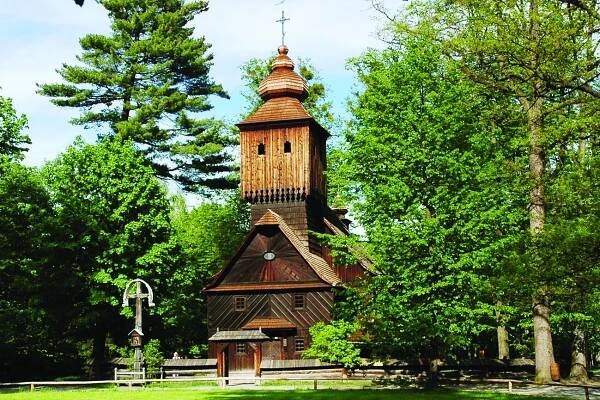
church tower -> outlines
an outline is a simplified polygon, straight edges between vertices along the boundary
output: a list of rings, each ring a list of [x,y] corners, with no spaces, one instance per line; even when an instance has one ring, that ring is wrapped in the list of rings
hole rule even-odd
[[[310,236],[308,230],[322,232],[324,228],[322,220],[328,210],[325,173],[326,165],[326,140],[330,134],[307,112],[302,103],[308,95],[306,82],[294,70],[294,64],[288,56],[288,47],[281,45],[270,74],[260,85],[258,93],[265,102],[257,111],[238,124],[241,134],[241,193],[244,199],[251,203],[253,226],[269,209],[280,215],[295,231],[311,252],[317,253],[321,251],[316,241]]]
[[[258,110],[238,124],[241,134],[241,196],[251,204],[251,229],[231,258],[206,286],[209,357],[217,359],[217,374],[226,377],[230,371],[253,370],[259,376],[263,368],[275,365],[284,366],[286,361],[301,359],[303,350],[310,344],[309,328],[319,322],[329,322],[335,298],[333,287],[350,284],[362,275],[369,265],[360,260],[356,265],[343,266],[334,264],[328,248],[319,244],[312,232],[344,236],[348,234],[347,223],[342,214],[328,207],[325,175],[327,131],[307,112],[302,103],[308,95],[306,82],[296,73],[286,47],[281,45],[270,74],[259,86],[259,94],[265,102]]]

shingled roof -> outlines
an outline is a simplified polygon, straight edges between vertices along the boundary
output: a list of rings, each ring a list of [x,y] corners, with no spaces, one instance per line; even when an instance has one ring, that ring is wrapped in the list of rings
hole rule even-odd
[[[262,329],[296,329],[296,326],[291,322],[284,319],[271,316],[266,316],[262,317],[257,317],[252,320],[246,324],[242,328],[243,330]]]
[[[278,97],[267,101],[254,113],[238,124],[238,126],[249,124],[268,122],[274,122],[300,120],[311,120],[313,119],[306,110],[301,102],[297,98],[289,97]]]
[[[256,222],[255,226],[268,225],[277,225],[281,231],[309,265],[322,280],[332,285],[338,285],[341,281],[334,271],[323,258],[315,254],[311,253],[294,231],[289,226],[283,219],[283,218],[270,209],[268,209],[266,213]]]
[[[236,331],[218,331],[208,339],[208,341],[217,342],[222,342],[235,341],[242,342],[263,341],[267,341],[271,340],[271,338],[258,330],[238,330]]]
[[[294,64],[287,54],[289,49],[285,46],[278,47],[278,54],[272,66],[271,72],[259,85],[258,93],[265,102],[257,111],[238,124],[241,127],[246,125],[269,122],[285,122],[297,120],[307,120],[314,121],[313,117],[307,112],[301,102],[308,97],[308,86],[304,79],[294,71]]]
[[[342,282],[333,269],[327,263],[323,258],[310,252],[308,248],[289,225],[284,221],[282,217],[269,208],[266,213],[257,221],[235,254],[224,268],[214,276],[204,290],[209,291],[255,290],[266,289],[271,289],[310,288],[328,285],[335,286]],[[219,285],[222,279],[227,273],[234,260],[242,253],[256,232],[262,226],[277,226],[282,233],[308,265],[324,283],[320,284],[317,282],[312,283],[288,282],[262,282],[239,284],[240,283]]]

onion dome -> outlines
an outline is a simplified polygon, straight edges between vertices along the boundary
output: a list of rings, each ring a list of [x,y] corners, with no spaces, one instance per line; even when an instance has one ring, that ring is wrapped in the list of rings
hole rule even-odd
[[[263,80],[259,86],[258,92],[263,100],[267,100],[280,97],[291,97],[302,101],[308,97],[308,88],[306,83],[303,78],[298,75],[294,70],[294,64],[287,54],[289,49],[283,45],[278,48],[278,54],[272,66],[272,70],[268,77]]]

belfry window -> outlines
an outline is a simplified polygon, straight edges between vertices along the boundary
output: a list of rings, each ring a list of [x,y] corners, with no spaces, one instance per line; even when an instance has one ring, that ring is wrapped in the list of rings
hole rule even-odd
[[[288,141],[287,140],[284,144],[284,153],[291,153],[291,143]]]
[[[258,155],[265,155],[265,147],[264,143],[259,143],[258,148]]]

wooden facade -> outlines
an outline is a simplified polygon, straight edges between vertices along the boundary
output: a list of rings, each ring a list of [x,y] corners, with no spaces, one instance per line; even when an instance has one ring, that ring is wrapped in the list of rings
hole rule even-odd
[[[242,130],[240,142],[241,150],[241,191],[245,199],[253,203],[270,202],[285,202],[302,199],[310,195],[326,197],[326,189],[324,173],[325,167],[325,141],[315,124],[308,121],[294,121],[277,127],[273,127],[261,125],[255,126],[248,130]]]
[[[241,196],[251,204],[251,230],[235,254],[205,289],[207,296],[209,340],[209,357],[218,359],[220,374],[241,370],[259,372],[261,360],[298,359],[310,344],[309,328],[316,323],[330,321],[334,300],[333,287],[353,281],[363,273],[365,265],[337,266],[333,264],[329,250],[321,246],[310,232],[317,232],[341,235],[348,234],[347,219],[327,206],[325,171],[326,167],[325,147],[328,134],[304,109],[302,102],[306,97],[306,84],[293,70],[293,64],[287,55],[287,48],[280,47],[272,72],[260,85],[259,92],[265,102],[257,111],[239,124],[241,135]],[[267,337],[258,342],[245,337]]]

